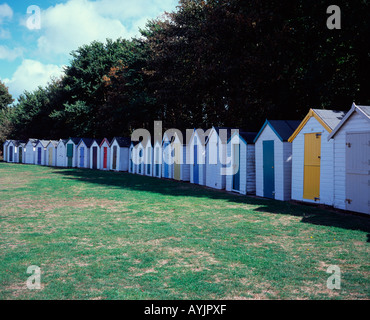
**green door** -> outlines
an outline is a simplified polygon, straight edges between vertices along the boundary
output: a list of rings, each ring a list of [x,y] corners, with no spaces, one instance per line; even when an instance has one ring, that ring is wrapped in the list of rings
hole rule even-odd
[[[21,147],[20,146],[18,150],[19,154],[19,163],[22,163],[23,155],[23,148]]]
[[[274,162],[274,141],[272,140],[265,140],[267,141],[263,141],[263,181],[264,197],[274,199],[275,197],[275,185]]]
[[[234,172],[233,179],[233,185],[232,189],[236,191],[240,191],[240,144],[232,144],[233,148],[233,168]]]
[[[67,144],[67,156],[68,162],[67,166],[70,167],[72,167],[73,151],[73,145],[71,144]]]

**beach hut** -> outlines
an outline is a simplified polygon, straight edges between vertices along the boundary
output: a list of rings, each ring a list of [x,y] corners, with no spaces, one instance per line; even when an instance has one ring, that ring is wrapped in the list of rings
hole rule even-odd
[[[370,106],[358,106],[353,103],[351,109],[333,131],[329,134],[328,139],[334,142],[334,198],[333,205],[337,208],[361,213],[370,214]]]
[[[90,148],[90,163],[89,165],[90,169],[96,169],[94,170],[100,169],[100,145],[103,140],[104,139],[93,139],[93,141]]]
[[[173,179],[180,181],[190,181],[190,164],[189,166],[190,159],[188,150],[188,146],[186,142],[186,137],[185,132],[181,132],[181,135],[176,131],[172,140],[171,146],[172,148],[173,164],[171,164],[171,170],[173,173]]]
[[[64,139],[60,139],[57,144],[56,151],[56,166],[59,167],[66,167],[67,165],[66,146],[66,144],[68,140]]]
[[[7,147],[10,141],[8,140],[6,140],[3,144],[3,161],[6,162],[7,162]]]
[[[135,161],[136,154],[135,156],[135,151],[136,151],[135,147],[138,142],[136,141],[131,141],[129,151],[129,170],[128,168],[129,173],[135,173],[135,166],[134,164],[136,160]]]
[[[35,164],[40,165],[46,165],[46,147],[49,142],[48,140],[38,140],[38,141],[35,147]]]
[[[129,151],[131,143],[131,139],[128,137],[114,137],[110,145],[110,166],[111,170],[118,171],[128,171],[129,167]]]
[[[16,145],[15,147],[16,141],[17,140],[8,140],[6,151],[6,156],[5,161],[11,163],[17,162],[17,160],[15,158],[16,154],[15,151]]]
[[[94,140],[90,138],[81,138],[79,143],[78,144],[76,149],[77,151],[77,158],[78,156],[77,163],[77,167],[80,168],[90,168],[90,148]]]
[[[229,138],[227,146],[227,153],[230,160],[229,171],[226,177],[226,190],[244,194],[255,194],[256,186],[255,161],[255,150],[254,139],[258,133],[254,132],[247,132],[240,131],[232,133],[234,134]]]
[[[23,141],[17,141],[17,151],[18,155],[17,157],[18,163],[24,163],[25,157],[25,148],[26,142],[22,140]]]
[[[206,132],[202,129],[194,129],[193,133],[190,139],[188,144],[190,167],[190,183],[202,185],[206,185],[206,168],[205,161],[206,157],[205,154],[205,150]]]
[[[292,174],[291,197],[294,200],[331,205],[333,205],[333,185],[334,169],[333,140],[327,141],[328,136],[343,118],[346,112],[341,111],[318,109],[311,109],[306,116],[288,140],[292,145]]]
[[[57,151],[58,141],[56,140],[50,140],[46,147],[46,152],[45,165],[50,166],[56,166],[57,158]]]
[[[78,158],[77,153],[77,146],[79,143],[81,139],[79,138],[69,138],[66,144],[66,158],[67,158],[66,162],[66,166],[69,167],[77,167],[77,162]]]
[[[173,164],[172,152],[172,148],[171,143],[173,139],[173,136],[172,136],[166,131],[163,136],[162,141],[162,176],[163,178],[172,179],[173,177],[173,169],[172,162]]]
[[[212,129],[210,130],[205,143],[206,153],[206,186],[217,189],[226,189],[226,172],[225,167],[227,164],[227,141],[231,136],[232,132],[232,128],[222,127],[212,127]]]
[[[256,184],[256,195],[262,197],[286,201],[291,199],[291,186],[292,164],[292,144],[287,141],[300,124],[300,121],[290,120],[266,120],[255,139]]]
[[[144,164],[145,160],[144,155],[144,149],[142,141],[141,141],[137,143],[134,148],[134,157],[135,161],[134,162],[134,173],[142,175],[144,175]]]
[[[144,175],[151,176],[153,175],[153,155],[154,157],[153,148],[153,140],[149,138],[142,141],[142,142],[144,153],[143,152],[144,161],[144,165],[143,172],[144,170]]]
[[[111,140],[106,138],[104,138],[101,142],[99,148],[100,146],[100,165],[98,168],[101,170],[110,170],[110,153],[111,155],[110,148]]]
[[[26,144],[25,147],[24,159],[24,163],[29,164],[35,164],[36,144],[37,146],[38,140],[36,139],[29,139]]]
[[[161,178],[162,174],[162,159],[163,155],[162,150],[162,141],[158,140],[157,139],[154,143],[153,150],[153,169],[152,167],[153,175],[154,177]]]

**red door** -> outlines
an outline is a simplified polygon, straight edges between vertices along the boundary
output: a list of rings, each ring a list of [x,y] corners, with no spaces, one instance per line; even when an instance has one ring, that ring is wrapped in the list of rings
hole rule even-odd
[[[104,147],[104,155],[103,164],[103,168],[106,169],[107,167],[107,147]]]

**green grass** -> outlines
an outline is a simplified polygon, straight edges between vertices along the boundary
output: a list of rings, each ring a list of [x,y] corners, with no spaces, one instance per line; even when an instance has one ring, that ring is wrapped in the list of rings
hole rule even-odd
[[[236,195],[188,184],[122,173],[56,168],[0,163],[0,299],[369,299],[369,249],[370,219],[309,206]],[[30,290],[26,288],[27,268],[30,264],[41,267],[41,290]],[[330,290],[325,286],[329,275],[326,271],[329,265],[338,265],[341,269],[341,290]]]

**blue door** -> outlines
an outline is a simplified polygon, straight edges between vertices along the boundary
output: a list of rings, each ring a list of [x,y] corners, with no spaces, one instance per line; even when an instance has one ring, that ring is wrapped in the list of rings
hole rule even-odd
[[[154,175],[159,176],[159,155],[160,149],[158,148],[156,148],[156,161],[155,159],[156,163],[155,166],[156,170],[156,174]]]
[[[80,150],[80,167],[82,167],[83,169],[84,165],[84,147],[81,147]]]
[[[264,197],[274,199],[275,197],[275,186],[274,163],[274,142],[273,140],[269,140],[267,141],[263,141],[263,179],[264,193]]]
[[[233,179],[233,185],[232,189],[236,191],[240,191],[240,144],[232,144],[233,150],[233,169],[235,173],[234,172]]]
[[[10,146],[9,149],[9,162],[13,162],[13,146]]]
[[[37,163],[39,165],[41,165],[41,160],[42,148],[40,147],[38,148]]]
[[[164,159],[164,177],[167,178],[169,177],[169,166],[168,162],[169,158],[167,154],[166,155],[166,159]],[[169,142],[165,142],[164,145],[164,146],[163,150],[165,151],[167,147],[167,150],[166,152],[168,152],[168,150],[167,146],[169,145]]]
[[[194,184],[199,184],[199,169],[198,160],[198,156],[197,152],[198,150],[196,142],[196,136],[194,139],[194,158],[193,175],[193,180]]]

